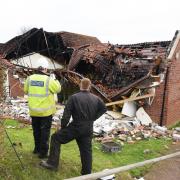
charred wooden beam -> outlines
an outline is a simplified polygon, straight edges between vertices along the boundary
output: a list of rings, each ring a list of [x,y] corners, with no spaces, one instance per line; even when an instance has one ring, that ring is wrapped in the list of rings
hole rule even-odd
[[[62,71],[61,73],[69,80],[76,85],[79,86],[80,81],[83,77],[83,76],[76,72],[72,71]],[[111,100],[106,96],[108,95],[106,95],[102,92],[92,83],[91,88],[92,93],[96,94],[101,97],[101,98],[107,102],[111,102]]]
[[[134,88],[136,86],[140,83],[145,80],[149,77],[150,77],[150,71],[147,75],[141,78],[128,86],[122,89],[115,95],[110,99],[113,101],[118,100],[122,95],[124,93],[130,89]]]

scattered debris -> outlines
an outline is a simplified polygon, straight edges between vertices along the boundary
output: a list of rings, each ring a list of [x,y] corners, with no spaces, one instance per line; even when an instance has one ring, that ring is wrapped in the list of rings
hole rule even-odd
[[[143,154],[149,154],[153,152],[149,149],[145,149],[143,152],[145,153]]]
[[[171,131],[166,128],[167,127],[162,127],[152,121],[147,121],[150,123],[143,123],[146,121],[142,121],[135,117],[130,117],[124,116],[119,112],[107,111],[107,112],[94,122],[94,135],[96,136],[96,140],[101,142],[103,143],[107,142],[111,142],[115,139],[120,140],[120,144],[123,144],[123,142],[132,143],[143,139],[147,139],[153,137],[153,138],[166,137],[174,137],[173,140],[175,141],[179,140],[180,132],[176,131],[175,129]],[[64,106],[57,106],[58,109],[56,113],[53,117],[53,125],[56,126],[61,124],[60,120],[62,116],[64,110]],[[144,109],[142,113],[145,113]],[[15,117],[18,117],[17,113]]]
[[[96,140],[102,143],[110,143],[116,140],[119,144],[123,146],[125,142],[131,144],[132,144],[143,139],[155,138],[164,137],[171,138],[175,142],[180,141],[180,130],[179,132],[180,127],[176,127],[175,129],[169,130],[165,127],[160,126],[152,121],[151,119],[142,107],[136,110],[135,116],[131,117],[124,115],[119,112],[108,111],[97,120],[94,123],[93,131],[94,131],[95,140]],[[12,99],[7,103],[0,104],[2,113],[1,112],[1,117],[14,119],[22,122],[30,124],[31,123],[31,119],[29,115],[27,101],[28,100],[21,98],[17,99]],[[59,126],[62,122],[60,120],[63,114],[64,109],[64,105],[58,105],[56,114],[54,114],[53,119],[53,127]],[[26,127],[21,125],[17,127],[13,126],[8,126],[5,128],[21,128]]]
[[[113,142],[106,142],[102,143],[102,151],[107,152],[116,153],[114,152],[119,152],[121,149],[120,144]]]
[[[152,121],[148,114],[144,111],[143,107],[140,107],[136,112],[136,116],[139,121],[140,121],[141,125],[145,125],[148,126],[152,123]]]
[[[180,134],[173,134],[172,138],[173,138],[174,141],[180,141]]]
[[[175,130],[179,132],[180,132],[180,127],[176,127]]]
[[[142,177],[138,178],[134,178],[134,180],[146,180]]]
[[[109,176],[102,177],[96,180],[115,180],[115,174],[111,174],[113,175],[107,175]],[[102,171],[107,171],[109,169],[106,169]]]

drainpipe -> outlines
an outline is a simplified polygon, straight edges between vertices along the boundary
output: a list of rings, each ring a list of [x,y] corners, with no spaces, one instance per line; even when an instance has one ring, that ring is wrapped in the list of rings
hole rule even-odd
[[[166,73],[164,86],[163,99],[161,111],[160,120],[160,126],[164,126],[163,125],[164,114],[165,108],[166,95],[167,85],[169,71],[169,67],[167,67]]]

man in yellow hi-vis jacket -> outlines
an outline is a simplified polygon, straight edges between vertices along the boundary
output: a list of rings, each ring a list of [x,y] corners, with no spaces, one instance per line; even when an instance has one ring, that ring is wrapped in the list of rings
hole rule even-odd
[[[32,124],[35,147],[34,147],[33,153],[38,154],[39,154],[39,158],[45,158],[47,155],[49,147],[49,142],[48,144],[49,139],[51,126],[52,122],[52,115],[55,113],[56,109],[54,97],[54,94],[59,93],[61,90],[61,86],[59,82],[59,81],[53,79],[46,75],[45,74],[47,70],[47,69],[44,68],[40,66],[38,69],[38,73],[30,76],[26,79],[24,87],[24,91],[28,96],[28,100],[29,112],[32,119]]]

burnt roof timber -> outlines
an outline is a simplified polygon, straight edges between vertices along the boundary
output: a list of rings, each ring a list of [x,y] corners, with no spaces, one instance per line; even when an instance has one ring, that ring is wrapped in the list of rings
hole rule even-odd
[[[6,58],[8,59],[21,57],[23,55],[33,52],[37,52],[50,57],[51,59],[51,55],[54,56],[60,51],[64,51],[65,49],[62,39],[56,35],[56,34],[43,31],[43,29],[38,29],[34,28],[24,34],[16,37],[7,42],[4,48],[4,53]],[[54,51],[50,53],[48,51]],[[39,35],[35,35],[38,33],[39,33]],[[47,42],[46,40],[47,37]]]

